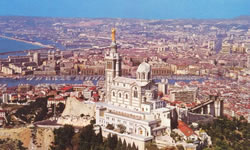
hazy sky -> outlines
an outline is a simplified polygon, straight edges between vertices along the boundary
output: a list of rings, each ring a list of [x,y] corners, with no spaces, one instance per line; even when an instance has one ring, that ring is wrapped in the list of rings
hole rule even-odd
[[[40,16],[63,17],[81,17],[98,18],[102,17],[123,18],[137,18],[160,19],[187,18],[230,18],[243,15],[250,15],[250,0],[0,0],[0,15],[3,16],[7,15],[30,16]]]

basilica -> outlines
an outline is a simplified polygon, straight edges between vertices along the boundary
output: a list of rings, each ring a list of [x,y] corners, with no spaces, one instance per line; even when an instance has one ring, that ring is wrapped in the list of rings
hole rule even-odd
[[[175,108],[170,106],[166,106],[166,103],[158,98],[158,86],[154,83],[152,79],[151,66],[146,62],[142,62],[139,66],[136,72],[136,78],[129,78],[121,76],[121,57],[117,51],[117,46],[115,36],[115,29],[112,29],[112,42],[109,51],[105,55],[105,60],[106,64],[105,69],[105,101],[97,103],[96,110],[96,124],[102,127],[103,131],[112,133],[113,134],[118,134],[119,137],[125,139],[129,144],[129,141],[137,141],[146,142],[151,140],[158,136],[170,133],[171,129],[171,125],[176,118],[177,117],[174,112]],[[118,129],[121,125],[125,127],[125,131],[121,134]],[[114,126],[114,130],[107,129],[108,124]],[[140,149],[144,149],[144,146],[136,144]]]

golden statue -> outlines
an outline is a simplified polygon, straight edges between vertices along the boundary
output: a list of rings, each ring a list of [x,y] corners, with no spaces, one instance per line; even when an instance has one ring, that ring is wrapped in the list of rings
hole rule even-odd
[[[117,41],[115,39],[116,29],[114,28],[112,28],[112,42],[113,42]]]

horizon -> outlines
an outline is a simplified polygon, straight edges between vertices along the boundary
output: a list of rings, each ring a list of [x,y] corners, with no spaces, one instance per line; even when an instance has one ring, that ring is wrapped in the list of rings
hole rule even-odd
[[[173,18],[160,19],[152,18],[153,19],[149,18],[128,18],[122,17],[124,18],[118,17],[64,17],[48,16],[31,16],[15,15],[0,15],[0,17],[22,17],[39,18],[50,18],[67,19],[129,19],[134,20],[132,19],[145,20],[224,20],[239,19],[243,18],[244,19],[245,17],[249,17],[250,19],[250,15],[243,15],[227,18],[175,18],[171,19]]]
[[[5,0],[0,2],[0,16],[10,16],[41,17],[64,18],[110,18],[133,19],[157,19],[161,20],[172,19],[228,19],[235,18],[241,16],[250,16],[250,9],[247,7],[250,6],[250,1],[246,0],[192,0],[188,1],[184,0],[175,0],[177,1],[163,0],[152,1],[150,0],[145,1],[143,0],[130,1],[114,0],[106,0],[108,1],[97,0],[93,1],[89,0],[74,0],[74,2],[65,0],[56,0],[52,1],[46,0],[40,1],[28,0],[20,2],[19,0],[14,0],[10,3],[11,2]]]

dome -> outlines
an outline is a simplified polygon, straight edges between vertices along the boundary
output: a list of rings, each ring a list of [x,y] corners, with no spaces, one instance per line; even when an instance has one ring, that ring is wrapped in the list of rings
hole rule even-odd
[[[141,63],[137,69],[137,73],[138,71],[139,73],[143,72],[147,73],[151,71],[151,68],[149,64],[145,62]]]

